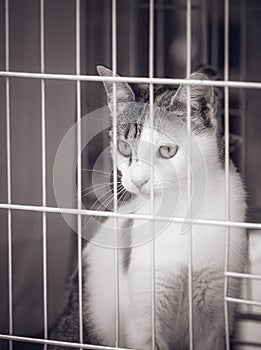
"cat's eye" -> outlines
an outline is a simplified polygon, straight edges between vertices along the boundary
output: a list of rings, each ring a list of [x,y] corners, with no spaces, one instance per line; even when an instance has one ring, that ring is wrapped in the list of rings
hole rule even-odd
[[[122,155],[126,157],[130,157],[132,153],[131,147],[130,146],[128,142],[121,140],[119,140],[118,143],[118,150]]]
[[[172,158],[176,154],[178,150],[178,146],[177,145],[169,144],[168,145],[164,145],[159,147],[159,153],[162,158]]]

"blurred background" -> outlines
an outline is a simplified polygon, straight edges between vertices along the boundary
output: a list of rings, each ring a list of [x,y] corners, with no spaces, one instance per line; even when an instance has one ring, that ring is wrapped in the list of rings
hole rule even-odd
[[[11,136],[12,204],[42,205],[41,175],[41,82],[35,79],[10,78],[11,118]],[[41,213],[25,211],[12,211],[13,254],[13,301],[14,335],[43,337],[42,232]],[[248,194],[248,222],[261,222],[261,167],[260,162],[261,90],[230,88],[230,106],[231,156],[244,179]],[[229,80],[254,81],[261,82],[261,53],[260,44],[261,22],[261,4],[259,0],[230,0]],[[154,69],[156,77],[184,78],[186,69],[186,5],[184,0],[155,0]],[[117,4],[117,70],[120,75],[148,77],[149,59],[149,0],[119,0]],[[75,266],[75,258],[77,251],[77,236],[67,225],[60,214],[47,213],[48,323],[50,329],[60,316],[66,300],[66,281]],[[45,73],[76,74],[75,48],[75,0],[45,0]],[[192,0],[192,71],[202,64],[212,65],[222,80],[224,72],[224,11],[223,2],[219,0]],[[10,71],[40,73],[40,2],[33,0],[10,0],[9,8],[10,34]],[[58,146],[66,132],[76,122],[76,83],[72,81],[46,80],[47,197],[47,206],[57,206],[53,190],[53,165]],[[81,0],[81,74],[96,75],[96,64],[112,67],[111,12],[111,0]],[[0,209],[0,333],[8,334],[8,267],[7,244],[7,210]],[[243,349],[261,348],[261,312],[259,308],[249,307],[242,309],[239,315],[236,339],[246,343],[237,347]],[[0,77],[0,203],[7,203],[5,78]],[[106,99],[101,82],[81,82],[82,116],[106,104]],[[249,233],[251,250],[249,272],[261,274],[261,235],[257,230]],[[85,151],[82,158],[84,168],[90,168],[108,140],[106,135],[101,135]],[[0,0],[0,70],[5,70],[5,0]],[[247,298],[261,301],[261,287],[257,280],[246,286]],[[43,346],[14,342],[14,349],[35,349]],[[88,186],[90,180],[88,173],[83,173],[83,187]],[[0,349],[8,349],[8,341],[1,341]],[[71,155],[67,161],[74,163]],[[72,177],[72,187],[76,178]]]

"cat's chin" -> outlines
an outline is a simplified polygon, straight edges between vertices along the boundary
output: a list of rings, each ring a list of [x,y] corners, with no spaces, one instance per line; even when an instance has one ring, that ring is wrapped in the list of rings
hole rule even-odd
[[[151,191],[151,187],[149,186],[145,186],[140,189],[134,186],[127,186],[123,185],[126,190],[127,191],[131,193],[132,195],[146,197],[150,197]],[[154,187],[154,196],[158,196],[162,194],[162,188],[155,189]]]
[[[151,196],[151,192],[150,188],[148,189],[143,189],[139,190],[137,194],[135,194],[143,197],[149,197]],[[161,193],[163,192],[154,190],[154,197],[158,197],[159,196],[163,194]]]
[[[150,195],[150,190],[140,189],[142,190],[137,189],[133,189],[133,187],[130,191],[128,188],[128,190],[133,196],[138,197],[149,197]]]

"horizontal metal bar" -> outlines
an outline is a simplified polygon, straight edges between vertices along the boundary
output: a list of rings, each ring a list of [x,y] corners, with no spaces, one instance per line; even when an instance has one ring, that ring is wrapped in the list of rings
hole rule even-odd
[[[61,208],[56,207],[40,206],[23,205],[15,204],[0,204],[0,209],[5,209],[20,210],[42,212],[57,213],[77,215],[78,214],[88,216],[113,217],[132,219],[148,220],[163,221],[167,222],[188,223],[196,223],[197,225],[201,225],[220,226],[229,227],[248,228],[261,230],[261,223],[250,223],[244,222],[226,221],[222,221],[202,219],[191,219],[175,217],[159,216],[155,215],[137,214],[129,214],[117,213],[106,211],[89,210],[85,209]]]
[[[24,342],[34,343],[51,345],[60,346],[64,346],[74,348],[79,348],[95,350],[134,350],[136,349],[119,348],[104,346],[86,344],[62,341],[50,340],[38,338],[25,337],[19,336],[14,336],[2,334],[0,334],[0,339],[5,340],[11,340],[15,341]]]
[[[240,273],[232,272],[227,271],[226,273],[225,271],[225,276],[233,277],[238,278],[254,279],[261,280],[261,275],[253,274]]]
[[[232,343],[237,346],[244,346],[258,348],[260,349],[261,347],[261,343],[248,341],[232,340]]]
[[[241,312],[236,314],[236,321],[246,321],[261,322],[261,315],[260,313],[256,313],[248,312],[250,313],[243,312],[245,313]]]
[[[250,300],[246,299],[234,298],[230,297],[226,297],[225,300],[229,302],[241,304],[245,304],[254,306],[258,306],[261,307],[261,302],[257,301]]]
[[[22,72],[0,71],[0,77],[27,78],[42,79],[65,80],[79,81],[102,82],[106,81],[115,82],[119,82],[140,83],[151,84],[174,85],[178,85],[182,84],[191,85],[196,85],[209,86],[220,87],[241,88],[246,88],[261,89],[261,82],[230,81],[202,80],[187,79],[165,78],[134,77],[116,76],[117,77],[110,76],[102,77],[97,75],[63,74],[34,73]]]

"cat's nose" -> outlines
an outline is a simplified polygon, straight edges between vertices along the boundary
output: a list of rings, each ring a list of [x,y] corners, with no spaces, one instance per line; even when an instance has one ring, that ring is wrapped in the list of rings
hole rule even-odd
[[[150,170],[149,166],[145,163],[138,161],[135,165],[131,170],[131,174],[130,177],[133,184],[140,190],[144,187],[145,184],[147,184],[150,178]]]

